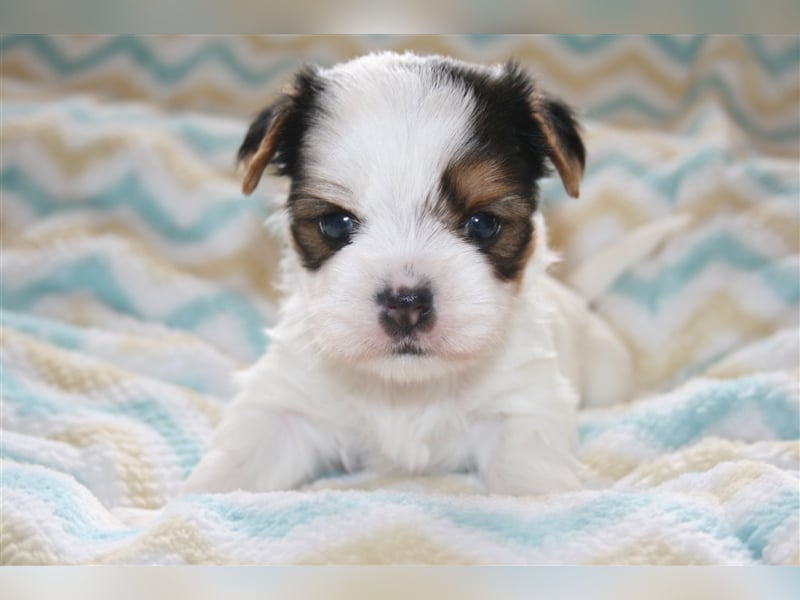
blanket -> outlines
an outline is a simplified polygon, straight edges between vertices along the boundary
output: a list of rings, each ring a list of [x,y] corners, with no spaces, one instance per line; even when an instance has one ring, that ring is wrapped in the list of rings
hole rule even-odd
[[[800,310],[800,40],[796,37],[564,37],[556,36],[352,37],[183,37],[5,36],[0,39],[2,302],[1,324],[0,561],[4,564],[377,564],[800,564],[800,350],[797,345]],[[580,200],[567,199],[557,179],[545,180],[541,192],[561,277],[638,226],[680,213],[690,223],[610,285],[595,305],[633,352],[641,391],[630,403],[579,412],[580,456],[590,473],[584,491],[520,498],[486,495],[474,474],[408,478],[369,473],[331,474],[291,492],[183,496],[177,491],[204,451],[233,390],[230,376],[265,351],[280,299],[275,285],[279,245],[263,227],[266,202],[241,196],[234,158],[249,121],[303,61],[326,65],[379,49],[412,50],[487,62],[515,58],[582,113],[589,158]]]

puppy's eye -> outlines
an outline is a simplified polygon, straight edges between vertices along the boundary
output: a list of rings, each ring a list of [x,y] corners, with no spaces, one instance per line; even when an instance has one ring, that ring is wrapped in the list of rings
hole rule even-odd
[[[352,216],[343,212],[337,212],[328,214],[320,218],[319,223],[320,230],[325,237],[332,241],[342,244],[347,243],[358,225],[358,221]]]
[[[479,244],[484,244],[495,238],[500,233],[500,222],[495,216],[485,213],[475,213],[468,218],[464,226],[465,235],[468,239]]]

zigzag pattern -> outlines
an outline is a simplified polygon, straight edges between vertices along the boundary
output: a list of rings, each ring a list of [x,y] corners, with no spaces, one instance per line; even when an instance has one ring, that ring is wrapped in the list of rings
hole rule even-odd
[[[15,256],[7,256],[5,266],[4,307],[15,311],[32,311],[41,300],[56,296],[71,296],[77,294],[87,294],[98,302],[119,313],[140,319],[156,319],[173,328],[196,331],[209,321],[223,316],[240,325],[242,338],[246,340],[248,349],[243,358],[253,358],[266,350],[266,338],[263,332],[270,314],[266,308],[256,309],[252,302],[231,291],[217,291],[198,293],[204,287],[184,277],[162,291],[166,303],[154,303],[141,296],[135,300],[136,287],[123,285],[116,273],[123,272],[128,280],[142,281],[140,266],[133,264],[121,267],[96,254],[89,254],[73,260],[58,263],[31,281],[27,281],[31,258],[17,261]],[[231,332],[227,331],[224,338],[215,340],[233,354],[241,356],[236,345],[228,341]],[[189,299],[180,301],[188,295]]]
[[[0,45],[3,68],[0,179],[3,268],[0,277],[0,396],[2,400],[0,564],[72,564],[170,562],[229,564],[421,563],[444,564],[799,564],[800,380],[797,332],[800,322],[800,117],[800,42],[796,37],[614,36],[140,37],[2,36]],[[262,229],[267,205],[240,196],[233,160],[249,116],[276,91],[300,59],[328,64],[369,50],[407,48],[488,62],[514,57],[541,74],[542,83],[584,110],[589,159],[579,202],[567,198],[558,179],[544,180],[541,193],[553,246],[561,253],[564,273],[642,223],[680,212],[692,216],[690,225],[617,280],[595,305],[634,353],[643,394],[630,404],[579,412],[580,457],[587,467],[586,491],[519,499],[484,496],[481,482],[470,473],[414,479],[374,473],[331,474],[293,493],[176,497],[182,482],[204,451],[233,387],[232,374],[261,354],[269,342],[266,328],[275,316],[278,243]]]
[[[140,68],[151,72],[164,83],[183,78],[208,61],[221,63],[245,84],[260,83],[271,77],[269,70],[254,72],[243,63],[248,59],[238,55],[234,48],[242,42],[263,59],[266,53],[281,50],[301,51],[324,42],[325,46],[336,45],[341,55],[363,52],[364,43],[376,41],[371,37],[313,36],[247,36],[243,38],[221,38],[213,41],[184,39],[175,40],[130,36],[83,38],[83,56],[67,56],[63,49],[78,40],[63,36],[56,38],[41,36],[5,36],[0,42],[0,52],[7,52],[21,48],[44,59],[52,70],[64,75],[75,76],[77,72],[93,68],[120,55],[134,57]],[[382,47],[439,45],[444,48],[457,45],[465,53],[467,48],[510,47],[517,52],[524,52],[525,46],[543,45],[551,48],[556,47],[570,54],[572,61],[583,59],[603,60],[602,54],[622,48],[623,52],[630,53],[630,46],[642,45],[683,68],[696,63],[709,45],[726,45],[727,56],[756,60],[756,66],[771,76],[780,76],[793,71],[800,56],[800,43],[790,37],[783,38],[780,49],[769,51],[760,36],[729,38],[706,36],[688,36],[684,38],[654,35],[640,38],[601,36],[506,37],[493,35],[418,37],[398,36],[399,44],[389,36],[384,38],[388,43]],[[160,45],[174,49],[177,42],[189,48],[186,56],[168,65],[160,52]]]
[[[36,179],[13,165],[0,171],[2,182],[0,188],[13,192],[15,198],[20,199],[39,216],[61,211],[86,210],[100,212],[111,211],[122,207],[133,212],[152,230],[173,243],[192,243],[205,240],[229,226],[230,221],[258,209],[239,196],[220,199],[189,224],[178,223],[164,203],[148,189],[137,173],[130,173],[97,193],[82,197],[76,202],[65,202],[64,193],[59,198],[47,192]]]
[[[794,38],[783,38],[780,49],[769,52],[759,38],[694,37],[683,41],[653,36],[632,39],[554,38],[540,37],[516,38],[512,44],[500,38],[388,38],[382,49],[415,47],[421,51],[461,55],[473,60],[505,60],[510,54],[532,62],[556,89],[571,98],[579,98],[588,114],[596,118],[635,118],[637,123],[656,121],[670,123],[705,97],[719,102],[745,131],[778,145],[791,144],[799,132],[795,109],[800,93],[792,71],[800,55],[800,46]],[[75,89],[112,89],[125,97],[150,99],[156,90],[162,99],[166,92],[174,105],[186,107],[199,103],[250,114],[260,107],[266,94],[273,93],[301,61],[276,58],[270,60],[268,52],[282,46],[304,51],[308,60],[328,64],[337,58],[356,55],[369,49],[372,38],[331,38],[324,41],[306,38],[282,40],[250,38],[246,44],[237,38],[216,38],[213,42],[177,40],[130,36],[81,41],[81,49],[68,51],[76,42],[68,37],[6,36],[0,42],[5,71],[24,79],[35,79],[45,71],[56,75]],[[727,77],[717,66],[727,60],[737,60],[747,76],[769,80],[770,86],[743,84]],[[638,92],[620,92],[614,81],[632,72],[645,83]],[[784,83],[784,92],[779,98],[769,97],[763,91]],[[174,49],[181,45],[180,58],[166,57],[160,46]],[[319,55],[318,46],[329,52],[332,45],[340,56]],[[114,72],[98,75],[108,65],[114,65]],[[131,75],[119,77],[120,63]],[[224,88],[216,82],[220,76],[229,80]],[[559,68],[565,62],[571,63],[571,70]],[[690,65],[694,79],[686,80]],[[602,89],[615,90],[612,97]]]

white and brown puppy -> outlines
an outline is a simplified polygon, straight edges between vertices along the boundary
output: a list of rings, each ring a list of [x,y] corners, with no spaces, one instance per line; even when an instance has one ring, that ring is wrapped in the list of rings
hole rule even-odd
[[[571,111],[564,103],[541,92],[521,69],[512,64],[484,68],[446,58],[383,53],[370,55],[327,69],[308,68],[298,74],[290,89],[255,119],[239,152],[246,169],[244,191],[252,193],[269,163],[291,182],[280,212],[288,242],[283,264],[285,300],[266,355],[240,377],[241,391],[229,406],[210,449],[185,485],[185,492],[262,491],[292,488],[333,467],[419,474],[477,470],[491,493],[532,494],[579,488],[575,417],[579,398],[594,404],[625,400],[632,375],[627,351],[579,298],[544,273],[552,260],[543,219],[537,208],[537,181],[554,165],[570,195],[577,196],[586,153]]]

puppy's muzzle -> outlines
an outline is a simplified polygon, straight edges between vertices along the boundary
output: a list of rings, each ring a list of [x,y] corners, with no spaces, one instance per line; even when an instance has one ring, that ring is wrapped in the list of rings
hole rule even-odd
[[[387,289],[377,295],[376,300],[381,308],[379,319],[382,326],[389,336],[396,339],[407,338],[413,334],[427,330],[433,325],[434,316],[433,299],[433,294],[428,287],[407,288],[403,287],[395,291]]]

